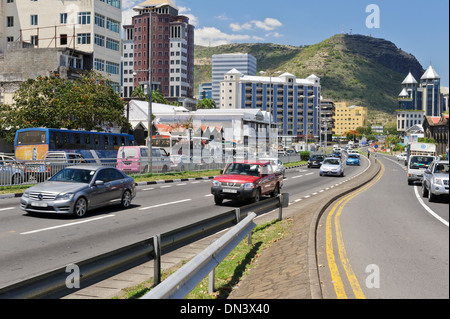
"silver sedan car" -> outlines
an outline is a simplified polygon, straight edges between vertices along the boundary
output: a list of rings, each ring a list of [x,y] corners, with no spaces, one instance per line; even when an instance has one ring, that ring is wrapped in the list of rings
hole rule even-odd
[[[336,158],[332,157],[334,158],[325,158],[320,169],[320,176],[329,175],[334,176],[338,176],[343,177],[344,175],[344,165],[340,158]]]
[[[72,166],[62,170],[46,182],[36,185],[26,190],[22,196],[20,202],[21,209],[31,213],[48,213],[65,214],[69,215],[73,214],[77,217],[83,217],[86,213],[89,210],[113,204],[121,204],[123,208],[128,208],[136,194],[134,179],[126,175],[116,168],[91,166]]]

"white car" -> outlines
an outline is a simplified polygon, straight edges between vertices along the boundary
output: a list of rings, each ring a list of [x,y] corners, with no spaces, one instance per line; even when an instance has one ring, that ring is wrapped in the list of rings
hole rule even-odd
[[[324,160],[321,167],[320,168],[320,176],[329,175],[334,176],[338,176],[343,177],[344,175],[344,165],[340,158],[336,158],[332,157],[334,158],[328,158],[324,159]]]
[[[398,161],[406,161],[407,157],[407,154],[405,153],[400,154],[396,155],[397,162]]]
[[[281,160],[277,158],[272,158],[266,157],[264,158],[260,158],[260,161],[269,161],[276,172],[278,172],[282,173],[284,179],[285,177],[285,169],[284,165]]]

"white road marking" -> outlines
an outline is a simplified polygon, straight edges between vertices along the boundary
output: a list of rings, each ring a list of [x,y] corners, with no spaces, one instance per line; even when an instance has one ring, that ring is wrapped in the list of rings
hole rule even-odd
[[[184,200],[176,201],[152,206],[141,208],[140,207],[139,211],[148,210],[154,208],[162,207],[176,204],[190,201],[193,199],[186,199]]]
[[[13,207],[7,207],[9,208],[4,208],[0,209],[0,211],[4,211],[16,209]]]
[[[418,187],[416,186],[414,186],[415,193],[417,198],[419,202],[427,211],[429,213],[438,220],[448,227],[449,227],[449,223],[437,214],[430,208],[425,204],[420,195],[418,191]]]
[[[50,227],[36,230],[22,233],[19,234],[24,235],[32,234],[45,231],[57,229],[67,227],[73,226],[81,224],[87,223],[104,219],[108,218],[115,217],[115,215],[109,215],[101,217],[95,218],[94,218],[77,222],[66,224]]]

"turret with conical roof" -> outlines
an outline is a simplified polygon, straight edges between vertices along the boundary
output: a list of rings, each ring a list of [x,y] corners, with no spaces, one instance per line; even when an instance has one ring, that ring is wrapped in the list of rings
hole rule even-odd
[[[440,77],[438,73],[436,72],[432,66],[431,64],[428,69],[426,71],[421,78],[421,80],[429,80],[440,79]]]

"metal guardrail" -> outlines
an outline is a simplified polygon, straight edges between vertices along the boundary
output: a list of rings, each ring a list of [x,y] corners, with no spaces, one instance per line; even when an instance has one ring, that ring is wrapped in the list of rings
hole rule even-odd
[[[83,288],[108,277],[123,270],[147,261],[154,260],[154,281],[157,286],[161,281],[161,257],[164,252],[183,246],[197,239],[217,231],[231,227],[239,222],[250,213],[263,214],[278,208],[280,221],[282,217],[282,208],[289,205],[289,194],[283,194],[279,196],[229,211],[199,222],[145,240],[74,264],[79,270],[79,287]],[[25,299],[48,298],[58,298],[75,292],[78,288],[69,287],[67,280],[73,275],[68,265],[23,281],[18,282],[6,287],[0,288],[0,299]]]
[[[253,221],[257,214],[252,213],[241,222],[216,241],[173,274],[162,283],[141,298],[142,299],[179,299],[183,298],[200,282],[210,273],[214,270],[217,265],[254,229],[256,225]],[[210,281],[214,282],[214,276],[210,276]]]

